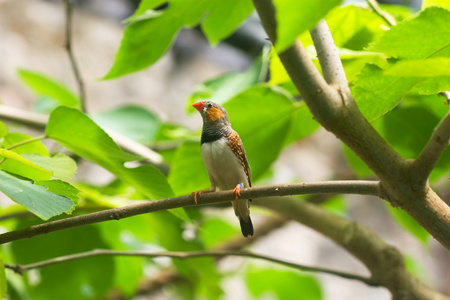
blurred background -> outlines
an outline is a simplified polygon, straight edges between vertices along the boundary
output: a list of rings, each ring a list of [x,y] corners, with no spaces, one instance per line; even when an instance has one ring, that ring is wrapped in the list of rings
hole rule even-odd
[[[249,68],[267,43],[265,34],[255,13],[234,35],[212,48],[199,29],[182,30],[169,52],[160,60],[148,69],[112,80],[100,80],[111,67],[122,37],[124,26],[120,21],[132,15],[139,1],[103,0],[74,1],[73,30],[73,46],[85,85],[87,113],[92,114],[117,108],[125,104],[131,104],[144,107],[156,115],[161,122],[172,123],[194,131],[201,130],[201,117],[187,112],[187,99],[203,82],[228,72],[242,72]],[[73,90],[77,90],[67,53],[64,48],[65,34],[64,30],[65,22],[64,7],[60,1],[25,0],[0,0],[0,99],[3,104],[31,111],[39,110],[39,100],[20,80],[17,71],[22,68],[43,73],[62,82]],[[372,197],[352,196],[346,198],[347,218],[360,222],[375,232],[386,242],[402,250],[415,273],[431,287],[445,294],[450,295],[450,253],[431,237],[427,247],[422,244],[403,229],[392,219],[381,200]],[[258,253],[279,257],[302,264],[325,267],[365,275],[369,274],[359,262],[332,242],[308,228],[293,222],[281,222],[280,226],[256,241],[249,244],[248,248]],[[285,148],[273,167],[272,183],[355,178],[342,153],[342,147],[336,137],[321,129],[312,135]],[[391,297],[389,292],[383,288],[373,288],[356,281],[352,281],[329,275],[315,274],[322,284],[323,299],[335,300],[354,299],[383,300]],[[108,184],[114,177],[98,166],[83,162],[78,170],[77,179],[99,184]],[[223,285],[226,299],[246,299],[250,298],[240,274],[228,276]],[[236,258],[227,258],[220,261],[220,268],[225,272],[230,272],[237,266],[248,263],[246,259]],[[172,299],[173,295],[163,287],[149,294],[137,295],[134,299]],[[420,1],[398,1],[384,1],[409,6],[415,9],[420,9]],[[265,213],[255,209],[255,227],[262,223]],[[444,199],[449,200],[450,189],[446,188]],[[225,213],[233,220],[233,213],[228,209]],[[252,264],[269,264],[253,260]],[[270,294],[261,299],[272,299]],[[210,214],[218,214],[213,209]]]

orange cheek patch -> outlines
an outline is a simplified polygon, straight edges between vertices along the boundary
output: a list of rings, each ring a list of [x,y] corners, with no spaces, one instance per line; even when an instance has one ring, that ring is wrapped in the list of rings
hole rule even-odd
[[[206,112],[207,121],[209,122],[213,122],[218,120],[222,118],[224,116],[222,111],[221,110],[214,107],[209,109]]]

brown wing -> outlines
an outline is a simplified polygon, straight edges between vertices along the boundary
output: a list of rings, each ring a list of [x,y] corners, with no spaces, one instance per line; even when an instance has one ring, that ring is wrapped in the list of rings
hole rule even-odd
[[[242,166],[243,167],[250,187],[252,186],[251,179],[250,168],[248,162],[243,144],[237,132],[233,131],[233,133],[229,136],[228,141],[229,139],[228,144],[229,146],[238,158],[239,159]]]

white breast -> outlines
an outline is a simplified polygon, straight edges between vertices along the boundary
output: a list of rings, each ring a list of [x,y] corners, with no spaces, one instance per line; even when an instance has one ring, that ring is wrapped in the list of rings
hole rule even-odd
[[[201,149],[201,154],[210,178],[211,184],[220,190],[227,190],[234,189],[238,183],[242,183],[245,188],[249,186],[244,169],[241,165],[239,160],[229,147],[228,147],[226,138],[223,138],[216,141],[202,144]]]

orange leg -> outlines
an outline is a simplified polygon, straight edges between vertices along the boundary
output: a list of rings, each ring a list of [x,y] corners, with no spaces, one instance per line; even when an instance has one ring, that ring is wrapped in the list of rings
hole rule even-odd
[[[199,190],[201,191],[196,191],[191,193],[194,197],[194,201],[196,205],[198,205],[198,201],[197,199],[199,196],[200,198],[203,193],[209,193],[214,191],[208,190]]]
[[[235,188],[234,187],[233,192],[236,196],[236,200],[238,200],[238,197],[241,196],[240,191],[242,187],[243,189],[243,185],[241,184],[237,184]]]

